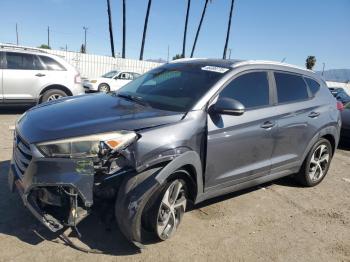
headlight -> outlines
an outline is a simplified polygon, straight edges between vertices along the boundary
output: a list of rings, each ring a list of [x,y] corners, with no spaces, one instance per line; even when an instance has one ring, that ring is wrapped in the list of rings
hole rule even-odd
[[[123,149],[132,143],[136,140],[137,136],[135,132],[123,131],[114,132],[97,134],[87,136],[77,137],[40,143],[36,145],[43,154],[48,157],[78,158],[96,157],[100,154],[103,154],[106,149],[113,152]]]
[[[90,80],[90,83],[96,83],[98,81],[96,80]]]

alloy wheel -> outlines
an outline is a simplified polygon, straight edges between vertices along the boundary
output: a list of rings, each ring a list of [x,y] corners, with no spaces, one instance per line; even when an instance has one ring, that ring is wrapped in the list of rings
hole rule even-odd
[[[180,224],[183,215],[186,209],[187,200],[184,185],[180,180],[174,180],[168,187],[165,192],[160,205],[157,218],[157,224],[156,228],[157,234],[160,239],[165,240],[173,236],[177,229]]]
[[[99,92],[104,92],[105,93],[109,92],[109,87],[106,85],[101,85],[99,89],[101,91]]]
[[[47,100],[47,101],[51,101],[59,99],[63,97],[62,95],[58,94],[54,94],[50,96],[49,96]]]
[[[313,153],[312,156],[310,160],[309,170],[308,175],[309,173],[309,178],[314,182],[316,182],[323,178],[327,172],[328,166],[330,162],[330,157],[329,148],[324,144],[320,144]]]

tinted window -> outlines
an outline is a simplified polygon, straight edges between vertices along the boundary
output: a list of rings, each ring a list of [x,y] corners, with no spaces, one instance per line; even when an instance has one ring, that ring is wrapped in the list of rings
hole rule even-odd
[[[29,54],[16,53],[12,53],[8,52],[6,54],[7,65],[7,69],[29,70],[41,70],[44,68],[43,67],[37,56]]]
[[[117,94],[126,94],[138,97],[146,102],[152,107],[164,110],[183,112],[188,111],[215,83],[230,70],[226,69],[221,72],[205,70],[205,65],[195,64],[187,64],[175,63],[173,64],[167,64],[152,70],[142,75],[124,86],[118,90]]]
[[[238,77],[228,84],[221,93],[219,97],[226,97],[235,99],[241,102],[246,108],[250,108],[255,107],[269,105],[269,85],[267,76],[267,72],[254,72],[252,73],[248,73]]]
[[[308,98],[308,94],[307,89],[305,82],[301,76],[296,75],[292,74],[280,73],[274,73],[275,77],[277,90],[278,102],[281,103],[290,102],[299,100],[303,100]]]
[[[65,69],[63,66],[53,59],[49,57],[45,56],[40,56],[40,58],[43,62],[45,65],[47,70],[62,71],[66,70]]]
[[[318,91],[320,87],[319,83],[312,79],[308,78],[304,77],[306,78],[304,78],[307,83],[307,86],[308,84],[310,90],[313,95]]]

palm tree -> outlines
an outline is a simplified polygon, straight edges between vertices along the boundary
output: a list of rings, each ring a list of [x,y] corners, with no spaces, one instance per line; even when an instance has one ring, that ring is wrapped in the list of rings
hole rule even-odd
[[[306,68],[310,70],[312,70],[316,63],[316,59],[315,56],[308,56],[306,60]]]
[[[191,0],[188,0],[187,10],[186,15],[185,26],[184,31],[183,44],[182,57],[185,57],[186,40],[187,32],[188,20],[190,8]]]
[[[231,22],[233,9],[234,5],[234,0],[231,0],[231,7],[229,17],[227,32],[225,44],[223,54],[223,59],[226,59],[226,55],[227,49],[228,44],[230,35]]]
[[[202,24],[206,11],[208,2],[209,2],[209,0],[205,0],[205,3],[202,13],[199,25],[197,29],[197,30],[194,42],[191,53],[191,59],[193,56],[194,52],[197,42],[199,34]],[[210,1],[211,3],[211,0]]]
[[[125,47],[126,31],[126,4],[126,0],[122,0],[123,10],[123,38],[122,42],[123,40],[122,47],[122,58],[125,58]]]
[[[144,47],[146,34],[147,30],[148,20],[151,6],[152,0],[149,0],[148,3],[146,15],[145,20],[143,34],[141,47],[140,56],[140,60],[143,60]]]
[[[110,4],[110,0],[107,0],[107,8],[109,24],[110,41],[112,56],[115,57],[114,46],[113,34],[112,23],[111,11]],[[85,51],[85,46],[84,49]]]

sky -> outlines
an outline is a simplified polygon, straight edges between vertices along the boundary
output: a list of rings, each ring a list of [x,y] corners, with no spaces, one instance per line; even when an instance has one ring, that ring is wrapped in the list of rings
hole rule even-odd
[[[315,55],[317,60],[315,70],[322,70],[323,64],[328,69],[350,68],[350,0],[236,0],[233,14],[229,47],[231,51],[231,58],[244,59],[284,60],[288,63],[304,66],[307,55]],[[18,24],[19,44],[33,46],[47,43],[47,27],[50,26],[50,44],[53,49],[59,49],[68,46],[68,50],[78,51],[84,40],[83,26],[88,27],[87,36],[87,53],[110,55],[110,49],[106,0],[0,0],[1,17],[0,30],[0,43],[16,43],[16,23]],[[170,57],[181,53],[187,0],[153,0],[149,20],[144,55],[144,59],[167,59],[169,46]],[[208,7],[196,47],[195,57],[218,58],[222,57],[231,0],[212,0]],[[126,57],[138,59],[139,55],[144,21],[148,0],[126,0],[127,15],[126,20]],[[192,0],[189,20],[186,55],[190,54],[202,10],[205,0]],[[122,33],[122,0],[111,0],[113,27],[116,53],[121,53]]]

